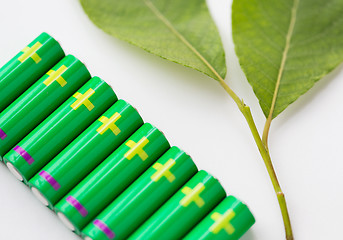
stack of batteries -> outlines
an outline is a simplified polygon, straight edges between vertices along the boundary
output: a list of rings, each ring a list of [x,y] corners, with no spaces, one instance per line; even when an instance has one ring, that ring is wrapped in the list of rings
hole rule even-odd
[[[55,211],[68,228],[88,240],[133,239],[239,239],[256,221],[247,206],[233,196],[227,196],[219,181],[205,171],[199,171],[189,155],[177,147],[171,147],[163,134],[155,126],[144,122],[139,114],[130,104],[123,100],[119,100],[109,85],[98,77],[91,77],[85,65],[72,55],[65,55],[58,42],[44,32],[0,69],[0,157],[14,175],[30,187],[35,196],[45,205]]]

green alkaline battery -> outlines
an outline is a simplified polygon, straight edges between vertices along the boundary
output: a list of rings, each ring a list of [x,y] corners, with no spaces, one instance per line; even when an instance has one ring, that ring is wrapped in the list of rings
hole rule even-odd
[[[58,63],[11,104],[0,114],[0,159],[12,148],[32,130],[67,99],[88,80],[91,78],[90,74],[84,65],[77,59],[74,56],[68,55]]]
[[[64,57],[64,53],[58,42],[46,33],[43,33],[38,37],[13,58],[0,69],[0,112],[4,110],[9,105],[38,79],[42,76],[59,61]]]
[[[252,214],[246,205],[236,198],[232,196],[228,196],[189,233],[183,240],[192,240],[196,239],[203,240],[237,240],[254,224],[255,220]]]
[[[144,123],[137,111],[129,104],[123,100],[119,100],[111,107],[99,118],[51,161],[37,174],[30,180],[29,184],[34,194],[41,200],[44,205],[51,207],[64,196],[78,183],[102,161],[110,154]]]
[[[207,214],[222,200],[224,199],[226,194],[223,188],[217,179],[216,179],[205,171],[200,171],[190,180],[174,195],[163,205],[142,225],[127,239],[143,239],[156,240],[181,239],[186,234]],[[107,229],[106,226],[101,225],[103,229]]]
[[[170,147],[168,142],[164,135],[155,127],[148,123],[146,123],[141,127],[124,143],[119,147],[94,170],[56,205],[55,210],[60,218],[65,224],[69,228],[79,234],[82,229],[93,219],[127,187],[137,178]]]
[[[67,100],[47,118],[32,131],[11,150],[4,156],[4,161],[12,173],[20,180],[26,183],[32,177],[74,139],[114,103],[118,99],[109,85],[98,77],[94,77],[84,85],[71,97]]]
[[[172,147],[156,162],[134,182],[99,215],[82,231],[83,238],[95,240],[125,239],[162,205],[168,199],[184,184],[197,172],[197,167],[189,156],[177,147]]]

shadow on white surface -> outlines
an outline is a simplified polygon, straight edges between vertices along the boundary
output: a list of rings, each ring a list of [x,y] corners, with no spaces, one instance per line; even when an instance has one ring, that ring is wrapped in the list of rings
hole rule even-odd
[[[257,240],[257,237],[254,235],[253,226],[252,229],[251,229],[243,235],[240,239],[241,240]]]

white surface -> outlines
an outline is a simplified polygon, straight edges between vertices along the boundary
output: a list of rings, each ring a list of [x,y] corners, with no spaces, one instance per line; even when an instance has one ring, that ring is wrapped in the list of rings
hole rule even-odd
[[[62,0],[57,1],[39,0],[12,0],[0,2],[0,65],[4,64],[29,42],[43,31],[50,33],[59,41],[67,53],[73,54],[85,63],[93,75],[98,75],[110,83],[119,97],[128,101],[136,107],[147,122],[151,122],[165,133],[172,145],[177,145],[190,154],[200,169],[207,170],[219,179],[229,194],[233,194],[246,202],[256,217],[256,224],[242,239],[247,240],[272,240],[285,238],[278,204],[266,171],[245,121],[233,102],[215,81],[192,70],[158,58],[126,43],[110,37],[94,26],[85,15],[78,1]],[[342,239],[343,160],[342,133],[343,71],[339,68],[317,84],[305,95],[283,112],[272,124],[270,139],[270,151],[284,192],[285,192],[296,239]],[[79,238],[64,227],[55,215],[32,196],[30,190],[12,176],[4,164],[0,164],[0,239],[12,240],[16,239],[37,240],[70,240]],[[231,1],[217,0],[210,3],[210,8],[219,27],[226,52],[228,68],[227,82],[251,108],[259,129],[263,128],[265,119],[255,97],[240,68],[235,54],[231,36]]]

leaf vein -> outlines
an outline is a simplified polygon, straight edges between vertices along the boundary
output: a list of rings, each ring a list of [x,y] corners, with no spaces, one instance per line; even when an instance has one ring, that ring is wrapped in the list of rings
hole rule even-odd
[[[174,27],[171,23],[158,9],[150,0],[143,0],[145,4],[156,16],[159,19],[166,25],[172,33],[174,33],[177,38],[178,38],[201,60],[218,79],[219,80],[223,80],[221,76],[219,74],[214,68],[190,42]]]
[[[272,120],[275,107],[278,93],[280,86],[281,79],[285,68],[285,65],[287,57],[291,44],[291,40],[296,20],[296,16],[299,3],[299,0],[294,0],[292,9],[291,13],[291,17],[288,31],[286,37],[285,47],[283,52],[281,61],[278,74],[273,97],[272,102],[272,106],[271,104],[269,115],[267,121],[267,125],[269,121],[269,126],[271,121]]]

